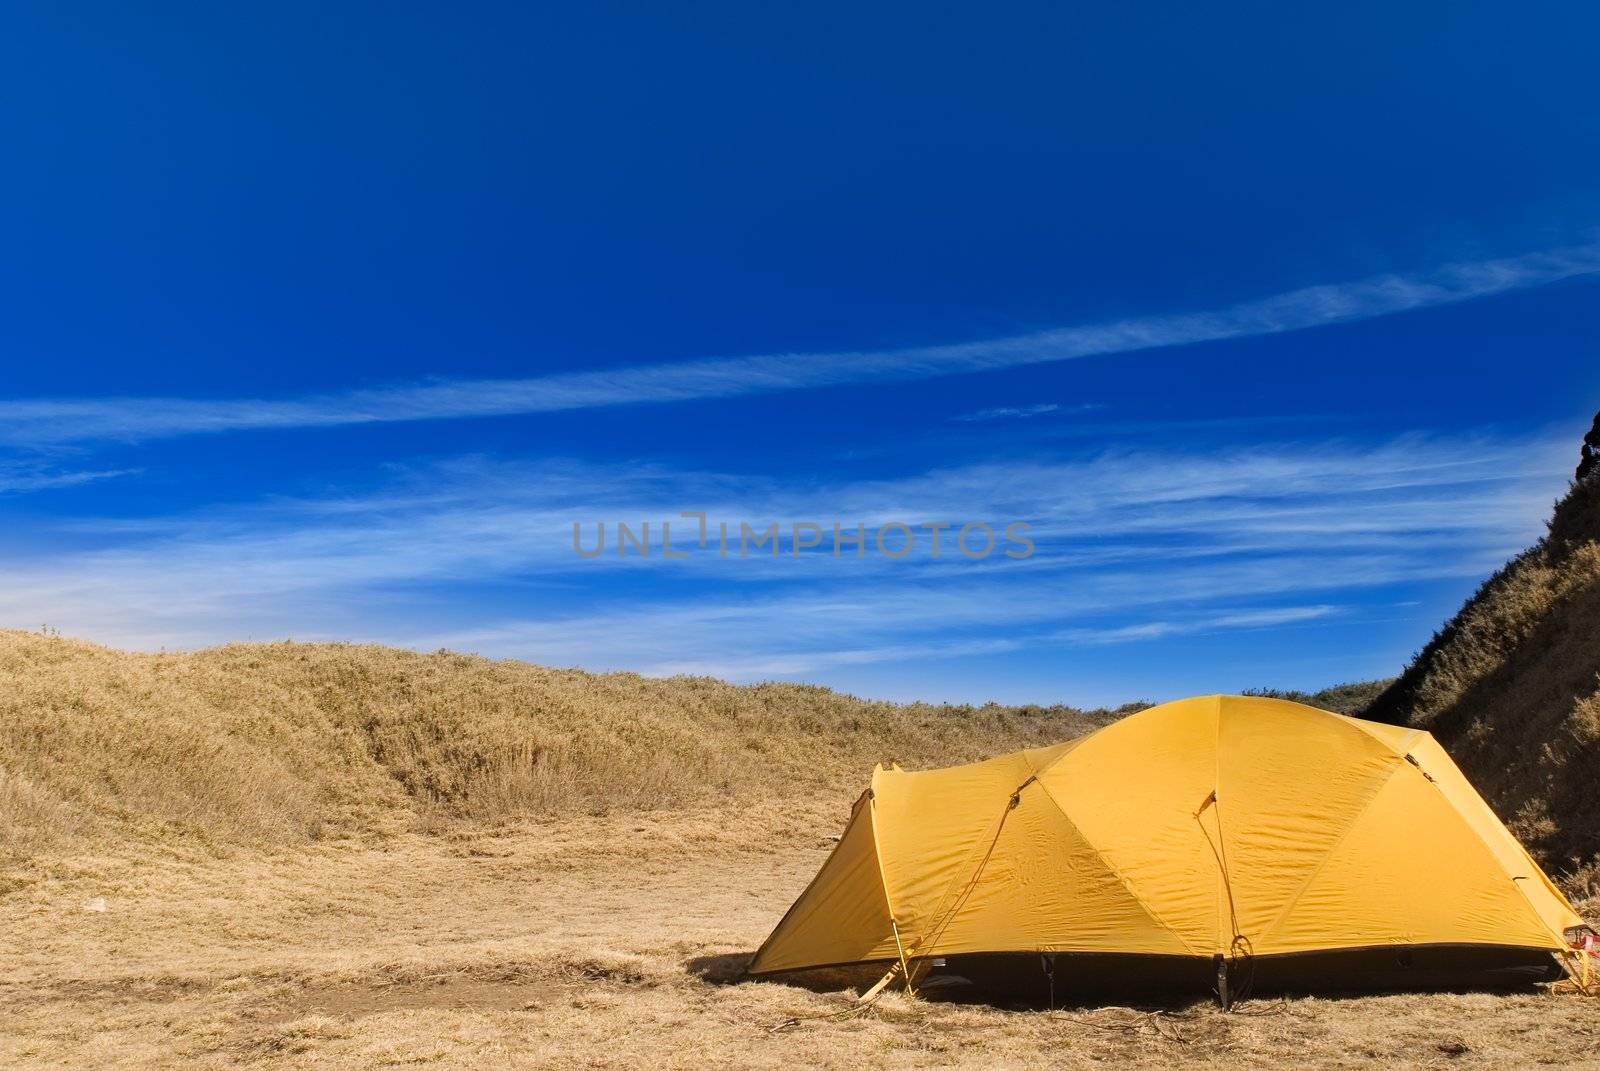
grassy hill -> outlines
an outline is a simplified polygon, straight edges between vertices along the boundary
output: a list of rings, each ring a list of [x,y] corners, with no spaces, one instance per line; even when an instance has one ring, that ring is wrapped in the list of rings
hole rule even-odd
[[[1436,735],[1519,836],[1554,871],[1579,874],[1578,884],[1594,884],[1600,847],[1600,645],[1600,475],[1578,482],[1555,508],[1545,537],[1490,578],[1365,712],[1368,717],[1427,728]]]
[[[1379,694],[1383,693],[1393,682],[1393,678],[1381,680],[1338,684],[1312,692],[1264,688],[1247,690],[1246,694],[1286,700],[1340,713],[1359,716]]]
[[[60,637],[0,630],[0,858],[24,856],[50,846],[125,840],[268,844],[391,834],[432,822],[680,807],[721,798],[837,796],[843,786],[860,786],[871,763],[892,758],[912,766],[941,765],[1060,740],[1103,724],[1114,714],[1071,709],[902,705],[865,701],[818,687],[788,684],[736,686],[708,678],[650,679],[630,674],[599,675],[447,653],[423,654],[375,646],[308,644],[235,645],[185,654],[130,654]]]

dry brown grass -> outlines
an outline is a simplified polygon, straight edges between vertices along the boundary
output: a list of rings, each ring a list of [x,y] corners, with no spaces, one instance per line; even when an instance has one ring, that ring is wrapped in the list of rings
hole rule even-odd
[[[1073,735],[1106,718],[1069,712],[870,704],[819,689],[583,674],[448,655],[336,646],[236,646],[189,655],[129,655],[67,640],[4,632],[0,645],[0,817],[8,860],[0,905],[0,1068],[786,1068],[1081,1067],[1177,1068],[1597,1066],[1595,1001],[1551,994],[1399,996],[1257,1004],[1229,1017],[1204,1004],[1151,1011],[1107,1008],[1054,1013],[913,1000],[891,992],[865,1013],[846,1017],[851,992],[736,980],[739,968],[823,860],[872,761],[892,756],[914,766],[947,763]]]
[[[1596,1004],[1587,998],[1543,994],[1394,996],[1257,1003],[1230,1017],[1203,1003],[1151,1013],[1116,1008],[1047,1012],[910,1000],[894,992],[857,1018],[821,1019],[848,1007],[850,994],[769,982],[726,982],[818,866],[845,811],[838,799],[828,806],[750,801],[632,815],[574,816],[488,830],[464,825],[442,834],[402,834],[377,842],[234,851],[225,860],[198,849],[172,849],[164,857],[132,861],[90,854],[58,858],[45,879],[0,901],[0,1066],[8,1068],[394,1068],[791,1068],[1080,1067],[1179,1068],[1596,1066]],[[106,897],[103,914],[82,910],[92,897]]]
[[[1600,479],[1577,485],[1555,509],[1546,538],[1495,574],[1434,638],[1399,679],[1369,710],[1367,716],[1429,728],[1447,747],[1471,779],[1548,868],[1583,886],[1591,882],[1600,844],[1600,680]]]
[[[109,844],[267,845],[395,835],[421,824],[683,806],[712,799],[803,796],[858,783],[873,761],[893,757],[923,766],[955,762],[1073,736],[1109,718],[1065,708],[940,707],[867,702],[817,687],[784,684],[738,687],[707,678],[649,679],[630,674],[597,675],[443,652],[427,655],[376,646],[282,644],[229,646],[190,654],[130,655],[66,638],[0,631],[0,862],[12,883],[24,879],[27,859],[54,846]]]

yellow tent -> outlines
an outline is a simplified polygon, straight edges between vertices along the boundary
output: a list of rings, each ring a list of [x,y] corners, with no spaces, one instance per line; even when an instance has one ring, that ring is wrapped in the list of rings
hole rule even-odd
[[[1566,930],[1584,922],[1426,731],[1373,723],[1267,697],[1209,696],[1168,703],[1135,714],[1080,739],[967,765],[916,773],[878,766],[832,855],[760,949],[750,967],[752,975],[879,961],[915,971],[933,957],[1016,952],[1155,957],[1144,962],[1218,969],[1247,956],[1254,968],[1278,956],[1378,950],[1402,965],[1418,950],[1505,951],[1549,965],[1568,948]]]

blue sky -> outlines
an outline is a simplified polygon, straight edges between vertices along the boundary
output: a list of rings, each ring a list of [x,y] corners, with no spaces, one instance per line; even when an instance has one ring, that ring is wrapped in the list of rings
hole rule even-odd
[[[146,649],[289,637],[445,646],[562,665],[817,681],[874,697],[1096,703],[1268,686],[1307,688],[1393,673],[1492,568],[1538,535],[1600,399],[1600,115],[1590,50],[1600,16],[1578,4],[1118,5],[284,5],[249,10],[230,5],[22,5],[0,47],[7,166],[1,170],[0,622]],[[932,555],[928,530],[905,558],[798,555],[662,559],[659,522],[689,536],[688,510],[737,524],[1029,523],[1031,557]],[[572,524],[652,523],[652,558],[574,555]]]

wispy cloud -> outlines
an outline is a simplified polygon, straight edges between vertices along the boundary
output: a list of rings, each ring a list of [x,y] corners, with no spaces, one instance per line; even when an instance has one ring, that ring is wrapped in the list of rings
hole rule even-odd
[[[1314,626],[1350,619],[1347,606],[1396,585],[1483,575],[1530,539],[1567,473],[1565,445],[1537,439],[1411,436],[1374,444],[1330,440],[1262,444],[1204,454],[1127,451],[955,468],[832,485],[638,466],[468,458],[416,470],[347,494],[110,523],[79,521],[41,532],[32,550],[6,550],[0,624],[30,627],[46,621],[71,633],[136,647],[189,646],[240,638],[359,638],[426,648],[448,646],[588,668],[712,672],[741,679],[1001,651],[1157,643],[1211,631]],[[1040,548],[1027,562],[814,557],[727,561],[702,553],[681,561],[577,560],[571,549],[572,521],[674,519],[684,507],[731,519],[865,522],[1027,518]]]
[[[1102,407],[1094,404],[1084,404],[1069,406],[1051,403],[1017,407],[994,407],[957,415],[952,419],[964,422],[982,422],[1011,419],[1025,419],[1061,411],[1084,412]]]
[[[1154,620],[1103,629],[1084,628],[1066,629],[1053,634],[1050,639],[1078,644],[1093,645],[1135,642],[1187,634],[1228,630],[1269,628],[1324,619],[1342,612],[1342,607],[1322,604],[1215,613],[1176,620]]]
[[[58,470],[27,462],[0,462],[0,495],[23,493],[80,486],[85,484],[134,474],[137,470],[128,469],[108,470]]]
[[[732,656],[703,654],[643,663],[633,668],[649,676],[706,675],[736,681],[752,681],[817,672],[828,668],[894,662],[918,663],[936,659],[967,658],[1013,652],[1029,648],[1126,644],[1185,635],[1277,627],[1325,619],[1343,612],[1339,606],[1313,605],[1238,611],[1173,620],[1158,619],[1125,625],[1064,629],[1053,633],[970,637],[952,641],[927,638],[917,643],[869,643],[853,647],[814,647],[786,652],[762,652],[753,657],[742,651]],[[446,647],[471,645],[471,633],[444,638]],[[525,642],[532,637],[525,634],[518,637]]]
[[[1213,311],[1149,316],[970,342],[871,351],[765,354],[511,379],[422,383],[287,399],[85,398],[13,400],[0,403],[0,443],[34,446],[92,440],[134,441],[188,434],[526,414],[608,406],[744,396],[844,384],[914,379],[1288,332],[1461,302],[1600,272],[1600,245],[1586,245],[1501,259],[1451,264],[1423,273],[1393,275],[1299,289]]]

